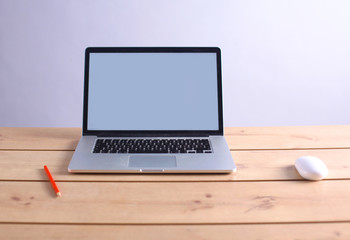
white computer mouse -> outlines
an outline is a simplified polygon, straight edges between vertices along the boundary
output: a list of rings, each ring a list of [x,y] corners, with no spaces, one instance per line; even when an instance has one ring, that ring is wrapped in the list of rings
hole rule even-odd
[[[305,156],[298,158],[295,163],[295,166],[300,175],[304,178],[310,180],[321,180],[327,176],[328,174],[328,169],[326,165],[319,158],[312,156]]]

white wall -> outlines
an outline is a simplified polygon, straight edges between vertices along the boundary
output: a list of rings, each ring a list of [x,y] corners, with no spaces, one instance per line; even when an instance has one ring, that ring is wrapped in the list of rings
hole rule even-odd
[[[224,116],[226,126],[316,125],[350,124],[349,104],[350,100],[350,1],[344,0],[293,0],[289,1],[277,0],[262,1],[240,0],[175,0],[80,0],[0,0],[0,126],[29,126],[72,127],[81,126],[82,108],[84,49],[88,46],[219,46],[222,50],[224,93]]]

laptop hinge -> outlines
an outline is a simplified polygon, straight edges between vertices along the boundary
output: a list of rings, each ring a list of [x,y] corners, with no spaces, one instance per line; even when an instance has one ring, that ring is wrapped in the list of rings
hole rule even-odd
[[[103,132],[99,133],[92,134],[90,135],[94,135],[97,137],[173,137],[177,138],[176,137],[182,138],[180,137],[207,137],[211,136],[209,134],[193,133],[150,133],[146,134],[142,133],[134,133],[130,132],[126,133],[120,133],[106,132]]]

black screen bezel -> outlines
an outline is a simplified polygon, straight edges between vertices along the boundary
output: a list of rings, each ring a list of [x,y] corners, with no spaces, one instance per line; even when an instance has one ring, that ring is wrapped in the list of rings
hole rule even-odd
[[[222,94],[222,83],[221,60],[221,53],[220,48],[216,47],[88,47],[85,51],[85,69],[84,78],[83,123],[83,135],[109,136],[112,137],[143,137],[182,136],[200,136],[219,135],[223,135],[223,117]],[[124,53],[192,53],[196,52],[211,53],[216,53],[217,63],[217,76],[218,116],[219,130],[154,130],[146,131],[124,130],[87,130],[88,122],[88,104],[89,82],[89,71],[90,53],[119,53]]]

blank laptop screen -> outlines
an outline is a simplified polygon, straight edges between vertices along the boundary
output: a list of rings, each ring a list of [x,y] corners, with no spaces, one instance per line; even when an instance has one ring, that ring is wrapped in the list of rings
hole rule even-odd
[[[218,107],[217,62],[215,53],[102,53],[90,53],[89,68],[88,113],[87,130],[144,130],[148,131],[177,130],[219,130]]]

